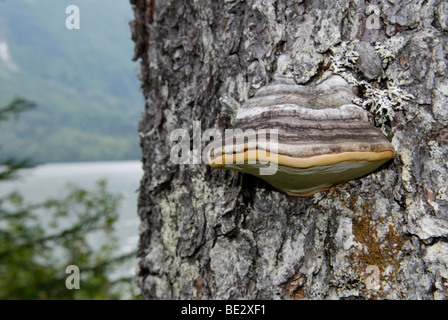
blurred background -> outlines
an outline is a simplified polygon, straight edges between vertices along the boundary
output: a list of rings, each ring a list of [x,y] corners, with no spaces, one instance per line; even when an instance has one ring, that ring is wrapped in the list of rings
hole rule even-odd
[[[136,246],[138,238],[137,191],[142,174],[137,122],[144,103],[137,74],[138,62],[132,62],[133,46],[128,22],[134,18],[129,0],[0,0],[0,299],[125,299],[139,297],[132,281]],[[78,265],[81,275],[80,290],[67,290],[65,267],[70,264]],[[67,29],[66,20],[72,15],[65,10],[71,5],[79,7],[80,29]]]

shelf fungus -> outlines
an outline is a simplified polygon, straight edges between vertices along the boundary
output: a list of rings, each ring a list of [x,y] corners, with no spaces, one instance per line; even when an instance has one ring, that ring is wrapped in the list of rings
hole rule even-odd
[[[258,90],[255,95],[238,109],[233,128],[226,130],[224,139],[216,142],[209,158],[210,167],[216,168],[236,170],[260,177],[287,195],[296,196],[305,196],[371,173],[393,157],[395,152],[390,142],[377,128],[370,124],[367,111],[351,102],[356,96],[350,84],[340,76],[334,75],[316,86],[297,85],[291,77],[276,77],[274,81]]]

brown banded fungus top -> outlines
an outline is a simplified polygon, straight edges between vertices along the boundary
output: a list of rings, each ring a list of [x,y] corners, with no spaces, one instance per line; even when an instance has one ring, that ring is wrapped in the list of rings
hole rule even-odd
[[[388,139],[377,128],[370,124],[367,111],[352,103],[355,95],[349,83],[340,76],[334,75],[317,86],[297,85],[292,78],[279,77],[269,84],[263,87],[239,109],[235,121],[233,135],[216,144],[208,163],[213,167],[240,171],[258,176],[286,194],[295,196],[306,195],[361,177],[375,170],[394,156],[395,151]],[[269,174],[263,174],[261,168],[276,166]]]

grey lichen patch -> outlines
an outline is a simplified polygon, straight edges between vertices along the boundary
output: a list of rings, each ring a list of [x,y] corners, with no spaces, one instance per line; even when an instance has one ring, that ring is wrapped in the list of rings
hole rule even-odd
[[[426,150],[428,157],[420,163],[416,163],[412,168],[414,171],[416,167],[420,170],[419,174],[420,178],[417,191],[413,196],[407,197],[406,201],[408,208],[408,230],[424,242],[430,242],[434,239],[443,238],[448,236],[448,203],[446,197],[446,187],[448,184],[448,178],[446,160],[447,149],[445,145],[440,146],[437,141],[442,138],[443,134],[438,136],[433,140],[429,142]]]
[[[200,298],[199,286],[195,286],[200,274],[200,269],[199,265],[197,261],[191,262],[186,262],[182,264],[180,269],[178,278],[179,280],[175,283],[173,285],[174,296],[179,297],[196,297]]]
[[[278,43],[283,37],[284,27],[278,20],[276,9],[276,5],[277,5],[275,0],[254,0],[251,9],[258,12],[266,17],[267,23],[265,24],[267,27],[267,34],[269,35],[268,42],[274,43]]]
[[[254,298],[249,285],[251,276],[253,272],[252,269],[253,261],[249,258],[253,249],[250,241],[244,237],[238,237],[234,239],[230,239],[226,237],[219,237],[214,246],[210,251],[210,268],[213,273],[213,277],[216,290],[214,293],[215,299],[232,299],[237,293],[234,288],[245,287],[245,292],[241,292],[237,295],[243,294],[247,299]]]
[[[352,232],[352,228],[353,224],[352,218],[346,217],[338,217],[337,219],[338,227],[337,231],[335,234],[334,240],[337,246],[342,248],[346,251],[348,251],[353,247],[354,243],[354,236]]]
[[[382,13],[387,22],[386,32],[393,35],[399,27],[407,27],[412,29],[416,28],[423,22],[420,18],[420,12],[425,11],[424,2],[412,2],[405,6],[398,5],[399,3],[392,1],[384,1],[382,5]]]
[[[284,283],[296,273],[296,269],[304,257],[305,253],[306,238],[306,234],[299,233],[284,240],[282,247],[278,254],[278,260],[275,269],[273,273],[273,285],[279,285]]]
[[[431,274],[433,276],[434,298],[438,300],[448,300],[448,258],[446,254],[448,251],[448,243],[444,242],[438,242],[428,247],[423,258],[428,265],[428,270]]]
[[[341,32],[339,27],[336,21],[340,21],[342,16],[344,15],[348,8],[348,2],[343,1],[335,3],[335,7],[323,9],[320,15],[317,16],[317,20],[315,24],[314,31],[315,36],[314,37],[316,44],[316,48],[318,52],[326,52],[328,49],[341,41]]]
[[[163,222],[160,235],[162,241],[165,254],[165,260],[164,271],[170,273],[170,277],[174,277],[179,269],[179,259],[177,255],[177,246],[179,241],[180,235],[177,223],[176,210],[178,210],[180,203],[175,200],[176,195],[170,199],[163,199],[160,203],[160,212]],[[185,189],[179,188],[177,195],[183,194],[187,191]]]
[[[385,126],[386,122],[390,122],[394,120],[396,111],[402,109],[403,101],[406,100],[414,99],[414,96],[403,91],[397,84],[392,81],[387,81],[387,89],[377,89],[365,82],[360,82],[359,84],[364,87],[364,94],[365,98],[359,99],[355,99],[354,102],[373,113],[375,118],[375,124],[381,128],[384,134],[386,133]]]
[[[146,251],[143,262],[145,266],[151,273],[156,274],[162,274],[164,266],[164,247],[162,238],[159,233],[152,233],[151,236],[151,240],[152,246]]]
[[[348,2],[342,1],[328,6],[322,4],[322,7],[317,10],[311,10],[310,13],[303,12],[300,17],[300,23],[290,24],[287,31],[294,35],[295,40],[287,51],[291,53],[291,62],[293,69],[293,75],[296,83],[300,84],[308,82],[312,77],[316,75],[324,59],[323,53],[341,41],[341,34],[339,26],[340,19],[348,8]]]
[[[323,59],[323,55],[319,53],[315,52],[314,45],[313,43],[303,43],[303,41],[294,44],[294,48],[297,48],[291,56],[293,60],[292,64],[294,71],[294,80],[299,84],[308,82],[316,73]]]
[[[415,192],[414,186],[415,184],[411,181],[412,177],[413,159],[413,152],[405,147],[404,147],[399,150],[399,155],[401,159],[402,164],[402,168],[401,177],[403,184],[404,187],[407,192]]]
[[[407,91],[415,96],[415,102],[419,104],[432,104],[432,91],[434,84],[438,77],[442,77],[446,74],[447,66],[444,56],[446,53],[446,41],[443,41],[441,34],[434,29],[423,29],[411,35],[398,37],[402,40],[397,44],[400,48],[397,53],[393,53],[396,57],[393,63],[388,66],[387,73],[387,77],[394,80],[397,83],[406,88]],[[419,109],[414,105],[409,105],[409,108],[404,109],[405,113],[417,114]]]
[[[155,298],[160,299],[171,299],[171,289],[167,277],[163,275],[159,276],[147,275],[143,279],[139,278],[137,281],[142,289],[143,287],[142,293],[146,296]]]
[[[437,81],[436,86],[433,92],[433,101],[432,110],[436,119],[443,125],[448,128],[448,79],[443,80]]]
[[[401,173],[400,178],[401,186],[397,189],[404,188],[401,192],[401,197],[404,201],[404,205],[406,209],[407,232],[416,236],[426,243],[430,242],[434,239],[447,236],[448,234],[448,204],[444,195],[444,191],[448,183],[448,177],[446,160],[447,148],[445,141],[447,134],[445,130],[435,131],[426,131],[426,136],[422,139],[420,143],[415,143],[404,138],[402,134],[397,134],[396,137],[400,142],[399,157],[401,164]],[[425,128],[422,123],[421,128]]]
[[[279,285],[285,281],[284,277],[279,276],[279,271],[285,263],[283,255],[285,236],[281,234],[284,227],[288,220],[288,213],[286,209],[287,200],[285,196],[279,193],[274,192],[270,192],[263,188],[257,188],[255,191],[255,200],[252,206],[246,208],[247,214],[245,215],[244,222],[242,226],[245,230],[250,231],[248,238],[252,240],[257,252],[257,286],[259,290],[272,288],[272,286]],[[296,231],[300,233],[300,227],[298,222]]]
[[[342,75],[347,69],[357,70],[357,62],[359,58],[359,54],[356,50],[354,44],[351,42],[343,42],[336,46],[330,48],[331,53],[330,57],[331,63],[330,67],[333,73]]]
[[[204,216],[204,212],[211,210],[205,199],[209,199],[211,192],[207,190],[207,184],[203,176],[203,171],[197,170],[192,176],[193,185],[195,188],[193,195],[199,193],[203,194],[209,192],[209,198],[198,198],[192,195],[191,191],[184,186],[179,185],[176,189],[169,193],[166,197],[162,198],[158,206],[160,212],[160,216],[163,222],[161,226],[161,238],[165,248],[166,253],[174,256],[178,254],[179,246],[179,241],[184,238],[184,240],[190,240],[198,236],[198,232],[197,227],[202,227]],[[180,175],[186,174],[187,165],[179,165],[179,171]],[[188,247],[196,248],[192,243]],[[178,212],[182,213],[179,220]],[[187,209],[192,205],[193,209]]]
[[[406,44],[408,40],[407,36],[398,35],[390,38],[382,42],[377,41],[375,44],[375,51],[378,56],[382,59],[382,65],[383,69],[387,69],[387,68],[396,58],[400,51]]]
[[[309,269],[307,285],[304,292],[312,291],[315,298],[327,298],[332,299],[346,297],[354,297],[359,295],[359,287],[361,283],[357,274],[350,269],[350,263],[348,256],[354,245],[354,238],[352,230],[352,221],[355,213],[351,207],[347,204],[345,199],[350,198],[349,193],[342,189],[335,188],[330,193],[331,197],[315,197],[313,202],[317,204],[316,211],[312,215],[318,215],[316,226],[317,230],[314,240],[315,243],[313,252],[316,263],[314,267]],[[331,275],[328,274],[328,265],[331,269]],[[335,207],[342,208],[342,210],[335,210]],[[345,283],[350,281],[350,286]]]
[[[161,236],[165,249],[167,253],[174,256],[176,253],[176,248],[179,236],[179,232],[177,229],[177,221],[176,216],[174,213],[178,204],[174,201],[170,201],[167,199],[163,199],[160,203],[160,210],[161,216],[164,222],[161,229]],[[181,189],[177,192],[182,193]],[[185,192],[185,188],[183,191]]]
[[[355,98],[353,102],[362,107],[373,114],[374,124],[380,128],[387,135],[386,124],[394,120],[396,111],[401,110],[405,100],[409,100],[414,99],[414,96],[405,92],[393,78],[386,78],[387,89],[382,89],[376,85],[364,80],[358,80],[353,73],[359,70],[363,71],[367,78],[372,78],[372,75],[376,74],[380,75],[376,80],[380,81],[384,75],[388,75],[386,68],[390,62],[395,57],[392,51],[378,43],[377,44],[374,51],[366,49],[368,45],[361,44],[357,42],[343,42],[338,46],[331,48],[332,55],[330,57],[332,63],[330,67],[333,73],[341,75],[343,77],[354,86],[362,89],[363,97]],[[362,60],[360,64],[360,55],[357,51],[356,46],[364,52],[363,58],[368,61]],[[379,64],[379,56],[382,60],[381,67]],[[376,60],[373,52],[377,52]],[[370,69],[371,64],[376,67]],[[371,54],[373,58],[368,59]]]
[[[205,175],[206,171],[203,165],[201,169],[196,172],[191,178],[192,185],[194,189],[193,192],[194,197],[192,199],[193,208],[196,210],[200,210],[204,212],[209,213],[213,212],[213,206],[210,200],[215,192],[211,187],[207,181]],[[224,188],[218,188],[216,195],[218,197],[222,197],[224,194]],[[199,194],[202,197],[198,197]],[[207,216],[211,216],[208,213]]]
[[[440,26],[443,30],[448,31],[448,3],[445,1],[441,1],[437,7],[436,10],[436,14],[438,22]]]

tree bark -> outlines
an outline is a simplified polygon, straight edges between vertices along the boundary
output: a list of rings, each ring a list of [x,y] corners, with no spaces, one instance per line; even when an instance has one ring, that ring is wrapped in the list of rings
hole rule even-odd
[[[189,1],[131,0],[135,13],[131,26],[136,58],[141,60],[139,74],[146,103],[139,125],[144,172],[140,187],[138,213],[141,218],[137,282],[145,299],[448,299],[448,106],[448,6],[446,2],[435,0],[426,1],[296,0],[207,0]],[[404,102],[387,127],[387,133],[397,152],[395,159],[379,170],[367,176],[307,197],[290,197],[282,194],[258,178],[232,171],[213,169],[205,163],[176,165],[170,161],[170,133],[176,128],[186,128],[193,138],[193,121],[201,121],[201,132],[209,128],[225,129],[231,126],[232,116],[220,101],[220,97],[243,103],[261,87],[272,81],[279,55],[286,53],[290,56],[290,68],[297,84],[308,84],[324,73],[332,50],[347,42],[354,43],[359,56],[357,67],[350,71],[358,79],[365,79],[379,88],[386,89],[386,81],[393,81],[415,98]],[[374,48],[374,44],[388,44],[394,54],[387,64]]]

